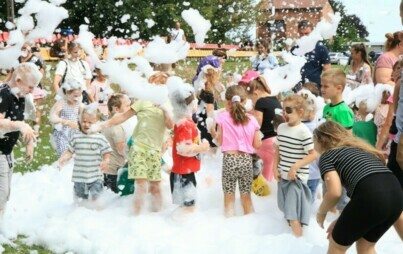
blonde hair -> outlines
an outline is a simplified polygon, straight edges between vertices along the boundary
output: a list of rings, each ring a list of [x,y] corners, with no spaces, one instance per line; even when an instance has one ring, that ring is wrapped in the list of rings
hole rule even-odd
[[[254,93],[254,91],[258,90],[266,93],[271,94],[271,91],[264,77],[260,76],[259,77],[251,81],[248,85],[246,89],[248,94],[250,95]]]
[[[343,70],[339,69],[330,69],[322,73],[321,77],[322,81],[324,80],[336,86],[337,85],[341,85],[344,91],[344,88],[346,84],[346,75]]]
[[[227,88],[225,95],[226,100],[231,102],[230,113],[231,116],[236,125],[242,124],[240,125],[246,125],[249,121],[245,107],[241,104],[246,101],[246,94],[245,89],[238,85],[234,85]],[[234,96],[238,96],[240,97],[240,101],[235,101],[233,100]]]
[[[333,121],[328,121],[318,126],[314,131],[313,136],[314,140],[318,142],[323,150],[322,152],[344,147],[355,147],[367,152],[373,155],[385,164],[385,159],[383,154],[368,143],[361,139],[353,136],[348,130],[338,123]]]
[[[205,74],[204,73],[205,79],[205,88],[204,90],[214,94],[214,85],[218,82],[219,78],[219,74],[218,71],[212,68],[209,68]]]
[[[23,62],[25,63],[20,63],[14,70],[12,75],[12,79],[14,82],[18,79],[22,80],[24,83],[29,81],[34,83],[37,85],[42,78],[42,74],[34,63],[28,62]]]
[[[297,112],[302,113],[303,117],[304,117],[308,106],[307,101],[301,95],[297,94],[291,94],[287,96],[286,96],[283,102],[293,102],[294,104],[294,106],[297,110]]]

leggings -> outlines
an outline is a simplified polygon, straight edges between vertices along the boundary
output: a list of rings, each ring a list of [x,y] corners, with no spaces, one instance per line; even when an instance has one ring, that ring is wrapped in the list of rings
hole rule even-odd
[[[241,194],[247,194],[251,192],[252,181],[253,177],[253,167],[252,156],[249,154],[224,154],[223,160],[222,181],[222,185],[224,193],[235,193],[237,181],[239,185],[239,190]]]

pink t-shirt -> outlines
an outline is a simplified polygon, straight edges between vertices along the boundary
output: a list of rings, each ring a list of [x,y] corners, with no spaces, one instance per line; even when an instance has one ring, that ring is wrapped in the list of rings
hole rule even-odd
[[[400,59],[393,54],[388,52],[385,52],[378,58],[376,62],[375,69],[374,73],[376,74],[376,70],[379,68],[384,68],[393,69],[394,64]],[[374,74],[374,84],[377,84],[376,77]]]
[[[254,153],[253,143],[255,131],[259,131],[260,127],[256,119],[252,116],[248,114],[250,121],[245,125],[236,125],[228,111],[224,111],[217,116],[216,120],[218,125],[220,125],[222,129],[222,143],[221,148],[222,152],[231,151],[238,151],[251,154]]]

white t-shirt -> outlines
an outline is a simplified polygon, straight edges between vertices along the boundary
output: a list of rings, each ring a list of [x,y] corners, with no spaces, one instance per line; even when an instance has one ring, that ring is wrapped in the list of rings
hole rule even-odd
[[[65,79],[66,80],[74,79],[82,84],[82,90],[86,90],[86,80],[91,80],[92,76],[89,65],[86,61],[80,60],[74,61],[74,62],[67,59],[65,60],[60,61],[58,62],[56,70],[55,75],[59,75],[63,77],[65,73],[66,73]],[[67,72],[66,72],[66,68],[67,68]]]
[[[178,42],[182,42],[183,41],[184,31],[181,29],[172,29],[171,34],[171,39]]]

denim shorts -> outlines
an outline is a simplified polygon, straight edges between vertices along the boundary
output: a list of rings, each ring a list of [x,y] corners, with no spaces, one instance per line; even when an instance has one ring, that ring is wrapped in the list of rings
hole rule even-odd
[[[92,199],[97,199],[101,194],[103,190],[103,182],[100,178],[94,182],[90,183],[86,183],[76,182],[74,184],[74,193],[78,198],[87,199],[88,199],[90,194]]]

